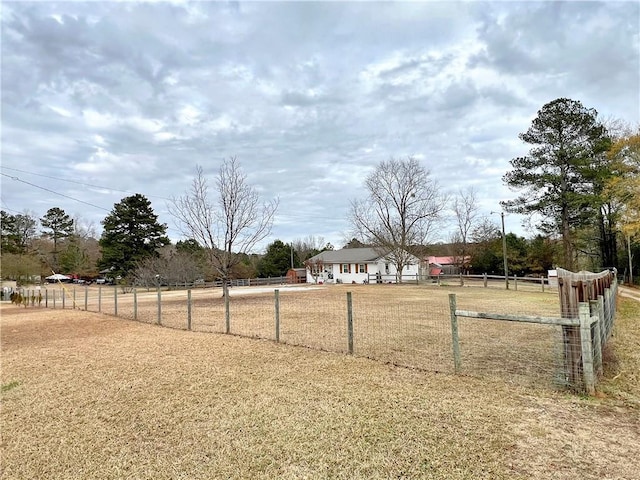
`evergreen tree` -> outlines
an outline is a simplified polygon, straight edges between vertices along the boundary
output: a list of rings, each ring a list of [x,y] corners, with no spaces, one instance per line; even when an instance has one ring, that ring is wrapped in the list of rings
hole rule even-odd
[[[32,216],[27,213],[22,214],[12,215],[2,210],[0,215],[1,237],[2,253],[13,253],[21,255],[26,254],[33,239],[36,233],[36,226],[37,222]]]
[[[149,256],[158,256],[157,249],[170,243],[169,239],[166,235],[166,225],[158,223],[157,216],[153,211],[150,201],[142,195],[138,194],[125,198],[115,205],[112,211],[102,222],[104,229],[99,243],[102,249],[102,256],[98,263],[99,267],[112,269],[112,275],[126,276],[130,272],[134,270],[138,262]]]
[[[268,246],[267,250],[260,263],[258,269],[258,277],[273,277],[284,276],[291,267],[291,262],[292,252],[293,250],[293,259],[294,265],[298,264],[298,259],[296,254],[291,245],[283,243],[281,240],[276,240]]]
[[[74,231],[74,220],[60,208],[55,207],[48,210],[44,216],[40,220],[41,225],[44,227],[43,234],[52,240],[54,245],[53,252],[53,263],[52,267],[56,272],[58,269],[58,241],[72,235]]]
[[[527,268],[530,273],[533,273],[546,276],[548,271],[554,267],[557,250],[557,243],[550,238],[538,235],[528,241],[529,243],[527,257]]]
[[[184,252],[194,254],[203,254],[204,248],[194,239],[191,238],[186,240],[181,240],[176,243],[176,251],[180,252]]]
[[[502,177],[506,184],[513,189],[525,191],[518,198],[503,203],[508,211],[528,215],[539,213],[541,220],[537,226],[544,233],[558,233],[562,236],[563,268],[574,269],[574,234],[576,229],[592,221],[594,214],[594,185],[589,173],[603,152],[607,150],[609,143],[605,128],[597,119],[597,112],[593,109],[587,109],[579,102],[561,97],[543,106],[527,131],[519,136],[521,140],[533,146],[528,155],[511,159],[512,170]]]

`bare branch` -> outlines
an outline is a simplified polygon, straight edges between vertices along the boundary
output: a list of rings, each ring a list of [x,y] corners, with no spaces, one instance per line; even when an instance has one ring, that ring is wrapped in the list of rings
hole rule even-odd
[[[172,200],[169,211],[178,221],[180,230],[186,237],[194,239],[205,248],[209,262],[222,280],[228,279],[234,266],[240,262],[239,254],[249,254],[257,244],[269,235],[278,205],[278,199],[262,203],[254,187],[248,184],[236,157],[224,161],[215,180],[215,195],[211,195],[208,181],[203,172],[202,167],[198,166],[195,177],[190,188],[185,195]]]
[[[352,200],[350,215],[356,234],[367,243],[373,245],[384,254],[389,256],[396,265],[399,273],[412,256],[408,252],[411,248],[427,242],[434,228],[441,221],[441,214],[447,203],[447,196],[442,194],[436,181],[431,178],[429,173],[413,156],[406,159],[392,159],[381,162],[373,173],[368,176],[365,182],[368,198]]]

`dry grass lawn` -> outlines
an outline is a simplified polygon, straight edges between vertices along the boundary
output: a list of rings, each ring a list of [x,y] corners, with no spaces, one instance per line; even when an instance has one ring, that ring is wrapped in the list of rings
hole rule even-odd
[[[496,288],[460,288],[457,283],[449,286],[423,285],[335,285],[309,288],[280,286],[280,342],[341,353],[348,350],[347,325],[347,292],[351,292],[353,300],[355,354],[401,366],[441,372],[453,372],[450,325],[449,292],[455,292],[458,297],[458,308],[477,311],[550,316],[559,316],[557,292],[521,288],[508,293]],[[561,329],[556,327],[467,319],[461,319],[459,327],[462,356],[463,373],[476,376],[494,376],[527,385],[545,385],[551,387],[564,383]],[[117,294],[117,316],[157,324],[159,313],[162,325],[180,329],[187,329],[187,291],[161,291],[161,308],[159,312],[157,291],[142,289],[135,294],[110,287],[71,290],[66,291],[66,309],[74,304],[81,309],[114,314]],[[230,327],[232,334],[275,340],[274,288],[240,288],[231,289]],[[191,292],[191,330],[207,332],[225,332],[224,303],[219,289],[196,289]],[[63,307],[59,288],[56,296],[50,291],[48,305],[53,306],[53,298],[57,298],[56,308]]]
[[[640,342],[640,305],[627,298],[620,303],[620,315],[606,375],[597,398],[583,398],[544,388],[528,388],[496,379],[484,379],[401,368],[363,358],[226,335],[168,329],[89,312],[1,306],[2,388],[2,479],[69,479],[354,478],[635,479],[640,471],[640,362],[637,346]]]

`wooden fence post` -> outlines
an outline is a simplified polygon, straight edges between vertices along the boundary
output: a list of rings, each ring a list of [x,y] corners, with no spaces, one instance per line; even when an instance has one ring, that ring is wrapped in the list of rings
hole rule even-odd
[[[454,294],[449,294],[449,300],[451,323],[452,345],[453,349],[454,363],[454,370],[457,375],[461,369],[461,359],[459,342],[458,323],[456,313],[457,306],[456,295]]]
[[[85,286],[85,291],[84,306],[85,311],[88,311],[88,286]]]
[[[192,294],[191,289],[187,289],[187,330],[191,330],[192,328]]]
[[[464,286],[464,282],[462,273],[459,274],[460,286]]]
[[[517,277],[518,276],[514,275],[514,290],[517,291]]]
[[[224,292],[223,294],[224,296],[225,314],[225,333],[228,334],[230,333],[230,306],[229,295],[224,295]],[[223,293],[224,291],[225,291],[223,287]],[[228,289],[227,292],[228,294]]]
[[[72,307],[75,311],[76,307],[76,287],[74,287],[73,290],[73,305]]]
[[[603,371],[602,346],[601,343],[601,326],[602,320],[599,314],[599,306],[597,300],[590,300],[589,304],[590,308],[590,316],[594,316],[599,319],[593,324],[592,337],[594,356],[594,371],[598,376],[602,375]]]
[[[101,312],[101,308],[102,290],[102,286],[99,286],[98,289],[98,312]]]
[[[564,349],[565,376],[569,386],[573,389],[577,389],[580,382],[580,366],[579,329],[575,326],[562,326]],[[576,299],[572,294],[572,290],[571,280],[558,275],[558,291],[561,308],[561,317],[566,318],[576,318],[577,312],[575,311]]]
[[[589,304],[582,301],[579,305],[580,330],[581,350],[582,356],[583,378],[587,395],[595,395],[595,381],[593,359],[590,321]]]
[[[64,288],[61,289],[62,303],[62,307],[63,311],[65,309],[66,297]]]
[[[161,290],[159,286],[157,288],[157,323],[158,325],[162,325],[162,309]]]
[[[605,336],[606,342],[610,338],[612,331],[612,320],[611,322],[612,314],[612,309],[611,290],[607,287],[604,292],[605,308]]]
[[[348,346],[348,353],[352,355],[354,350],[353,347],[353,321],[352,298],[352,292],[347,292],[347,324]]]
[[[484,288],[487,288],[488,282],[487,274],[485,272],[483,275],[483,280]]]
[[[541,278],[541,289],[544,294],[545,288],[545,279],[543,275]]]
[[[45,289],[45,308],[48,308],[48,289]]]
[[[279,293],[279,289],[275,289],[274,291],[275,299],[275,307],[274,305],[275,311],[275,341],[278,342],[280,341],[280,312]]]
[[[600,339],[601,347],[603,351],[607,341],[606,330],[607,329],[606,324],[606,320],[604,304],[604,297],[602,294],[598,296],[598,315],[600,319]]]
[[[117,289],[117,285],[114,285],[114,314],[117,318],[118,312]]]
[[[133,312],[134,320],[138,321],[138,305],[137,290],[134,286],[133,291]]]

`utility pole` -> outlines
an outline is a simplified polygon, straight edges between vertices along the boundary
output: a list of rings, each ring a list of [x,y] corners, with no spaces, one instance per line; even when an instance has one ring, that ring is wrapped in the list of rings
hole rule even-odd
[[[291,265],[291,269],[294,269],[294,256],[293,243],[290,244],[290,249]]]
[[[501,217],[502,233],[503,260],[504,273],[505,277],[505,284],[506,290],[509,290],[508,268],[507,257],[506,235],[505,230],[504,216],[504,212],[500,212]],[[491,214],[499,213],[491,211]]]

